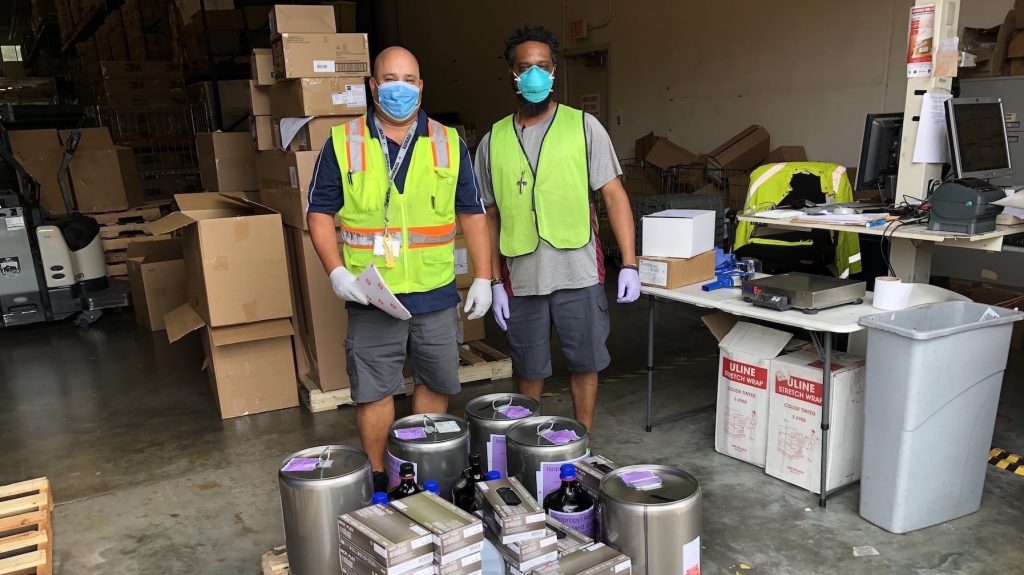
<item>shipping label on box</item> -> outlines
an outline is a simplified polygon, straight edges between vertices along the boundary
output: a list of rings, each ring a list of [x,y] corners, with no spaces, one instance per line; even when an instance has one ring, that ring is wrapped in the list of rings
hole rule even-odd
[[[716,451],[761,467],[765,465],[769,403],[769,374],[773,359],[781,353],[792,337],[790,333],[739,321],[720,342],[720,357],[715,442]]]
[[[766,473],[816,493],[820,492],[822,437],[821,424],[823,399],[822,362],[815,350],[804,350],[777,358],[772,362],[769,380],[771,387],[768,418],[768,441]],[[858,480],[860,476],[864,414],[863,410],[865,369],[863,358],[833,351],[832,372],[832,392],[830,398],[830,430],[828,456],[828,491]]]

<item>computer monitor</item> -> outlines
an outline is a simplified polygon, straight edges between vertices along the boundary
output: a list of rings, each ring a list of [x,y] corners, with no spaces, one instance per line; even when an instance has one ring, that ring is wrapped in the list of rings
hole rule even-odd
[[[897,172],[898,172],[903,121],[903,113],[867,114],[855,189],[859,190],[870,189],[881,189],[883,199],[891,201],[895,197]]]
[[[1008,176],[1012,174],[1012,169],[1008,145],[1002,102],[1000,98],[954,98],[946,101],[945,105],[950,153],[950,160],[956,178],[969,178],[988,179]]]

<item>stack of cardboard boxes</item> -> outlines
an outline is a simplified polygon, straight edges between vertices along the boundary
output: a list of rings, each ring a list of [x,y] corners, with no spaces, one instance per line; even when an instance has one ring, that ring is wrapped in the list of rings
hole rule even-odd
[[[644,285],[668,289],[674,289],[714,278],[716,263],[714,239],[715,212],[707,210],[667,210],[642,217],[642,255],[638,260],[640,281]]]

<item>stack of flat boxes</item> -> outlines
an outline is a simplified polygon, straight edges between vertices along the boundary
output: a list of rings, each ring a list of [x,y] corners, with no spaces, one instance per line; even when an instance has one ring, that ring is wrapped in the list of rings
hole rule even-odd
[[[453,504],[429,492],[423,492],[389,503],[392,507],[430,532],[434,545],[433,567],[435,575],[478,575],[482,569],[483,527],[481,519],[464,511]]]
[[[715,278],[716,257],[714,250],[716,215],[714,211],[702,210],[666,210],[642,217],[642,255],[638,260],[640,281],[643,285],[667,289],[673,289]]]
[[[485,537],[501,552],[506,564],[507,573],[511,575],[523,575],[536,567],[558,560],[560,551],[559,533],[548,526],[548,518],[543,509],[515,477],[503,479],[477,483],[477,502],[485,527]],[[586,537],[559,524],[562,533],[572,532],[563,540],[580,541]]]
[[[374,505],[369,507],[345,514],[338,518],[339,554],[342,575],[434,575],[434,536],[426,529],[404,515],[385,505]]]

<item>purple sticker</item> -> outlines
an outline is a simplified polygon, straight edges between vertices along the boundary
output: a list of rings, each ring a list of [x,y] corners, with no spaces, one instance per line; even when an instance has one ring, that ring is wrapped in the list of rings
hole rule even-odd
[[[294,471],[312,471],[316,469],[320,458],[293,458],[281,469],[286,472]]]
[[[499,471],[502,477],[507,477],[506,436],[502,435],[492,434],[488,443],[488,469]]]
[[[397,429],[393,432],[398,439],[406,440],[423,439],[427,437],[426,432],[422,427],[415,427],[413,428],[407,428]]]
[[[593,538],[595,534],[595,522],[596,516],[594,507],[591,507],[583,512],[568,513],[552,510],[548,512],[549,516],[569,527],[589,537]]]
[[[532,411],[522,406],[509,406],[509,407],[497,410],[510,419],[520,419],[532,415]]]
[[[621,474],[620,477],[625,484],[630,487],[636,489],[650,489],[661,485],[661,479],[651,471],[633,471]]]
[[[573,441],[579,440],[580,438],[574,430],[560,430],[558,431],[550,430],[542,433],[541,436],[556,445],[564,445]]]

